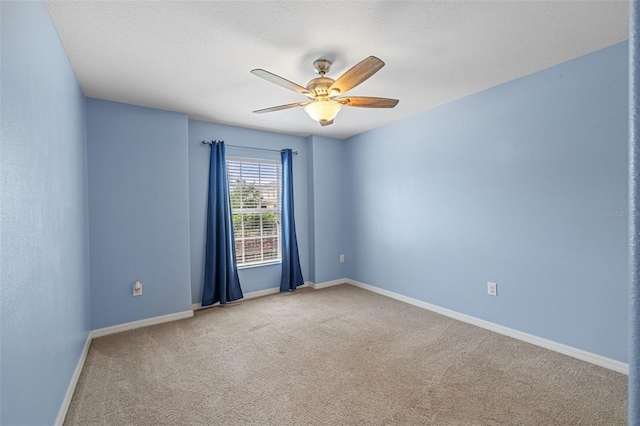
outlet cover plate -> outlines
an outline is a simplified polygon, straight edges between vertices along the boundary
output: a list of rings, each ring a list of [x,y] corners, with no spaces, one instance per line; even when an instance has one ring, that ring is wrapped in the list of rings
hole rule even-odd
[[[142,295],[142,284],[140,281],[136,281],[133,285],[133,296],[138,296]]]
[[[493,282],[487,282],[487,291],[488,295],[493,296],[497,296],[497,284]]]

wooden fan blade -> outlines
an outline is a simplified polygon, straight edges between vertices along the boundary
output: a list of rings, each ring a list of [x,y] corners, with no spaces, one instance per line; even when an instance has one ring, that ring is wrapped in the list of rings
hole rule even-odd
[[[373,75],[385,65],[383,61],[376,57],[370,56],[359,63],[347,71],[334,82],[327,92],[331,93],[331,89],[338,89],[342,94],[355,87],[366,80]]]
[[[251,73],[268,81],[278,85],[285,88],[289,89],[304,95],[311,95],[311,93],[305,88],[284,78],[267,71],[263,69],[253,69]]]
[[[333,124],[334,120],[320,120],[319,122],[323,127],[326,126]]]
[[[300,103],[295,103],[277,106],[258,110],[252,112],[258,114],[276,111],[302,106],[306,105],[310,102],[298,102]]]
[[[349,97],[345,98],[334,99],[334,101],[338,102],[345,106],[353,107],[374,108],[393,108],[398,104],[399,100],[395,99],[375,97]]]

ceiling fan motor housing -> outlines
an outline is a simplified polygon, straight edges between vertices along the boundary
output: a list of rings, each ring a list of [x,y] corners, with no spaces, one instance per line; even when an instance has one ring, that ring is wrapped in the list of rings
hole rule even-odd
[[[329,89],[335,80],[327,77],[321,76],[311,80],[306,87],[311,93],[315,93],[316,97],[324,97],[329,96]]]

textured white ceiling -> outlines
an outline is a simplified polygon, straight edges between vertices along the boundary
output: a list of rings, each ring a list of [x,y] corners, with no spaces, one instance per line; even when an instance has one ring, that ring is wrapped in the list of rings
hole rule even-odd
[[[521,1],[495,2],[473,1],[377,1],[373,2],[277,1],[47,1],[47,6],[80,84],[86,96],[187,113],[195,119],[300,135],[313,134],[345,138],[418,113],[433,107],[628,39],[628,1]],[[335,78],[370,54],[386,61],[386,66],[364,83],[350,91],[351,95],[400,98],[397,108],[379,110],[343,107],[333,125],[322,128],[299,108],[258,115],[253,110],[305,100],[303,96],[260,79],[249,72],[253,68],[263,68],[304,86],[316,75],[311,64],[317,58],[330,58],[334,64],[328,76]]]

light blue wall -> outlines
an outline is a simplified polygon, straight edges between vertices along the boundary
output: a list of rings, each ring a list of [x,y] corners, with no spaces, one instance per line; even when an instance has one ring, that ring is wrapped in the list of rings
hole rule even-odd
[[[313,237],[310,241],[311,264],[314,272],[311,280],[316,283],[321,283],[346,277],[346,263],[339,263],[340,254],[346,254],[345,229],[343,219],[346,213],[344,209],[345,182],[344,175],[344,167],[345,142],[341,140],[318,136],[310,136],[308,140],[309,148],[309,197],[313,201],[309,203],[310,233]],[[347,262],[350,256],[346,256]]]
[[[313,158],[314,146],[313,142],[314,136],[312,135],[307,138],[307,144],[308,148],[307,153],[307,205],[308,221],[309,255],[309,273],[306,280],[316,284],[315,255],[315,216],[314,212],[315,208],[314,197],[313,170]]]
[[[627,42],[593,53],[346,140],[346,181],[350,183],[346,206],[351,278],[369,284],[620,361],[627,361],[627,219],[628,61]],[[498,297],[487,296],[486,282],[498,282]]]
[[[200,303],[202,298],[204,271],[204,257],[206,222],[206,211],[209,165],[209,146],[201,144],[201,140],[224,140],[227,147],[227,156],[236,156],[280,160],[280,153],[251,150],[229,146],[255,147],[279,150],[289,148],[299,153],[293,157],[294,203],[297,238],[301,266],[304,279],[308,280],[309,273],[307,191],[307,138],[206,122],[189,120],[189,194],[191,253],[191,291],[193,303]],[[281,275],[281,265],[267,266],[239,269],[239,279],[244,293],[279,287]]]
[[[94,99],[87,99],[87,126],[89,177],[89,205],[91,254],[91,304],[93,329],[184,311],[191,309],[190,291],[189,200],[187,137],[187,115]],[[132,297],[132,285],[137,279],[143,282],[143,296]]]
[[[0,222],[1,349],[0,354],[1,386],[0,423],[4,425],[49,425],[54,423],[90,330],[89,289],[86,134],[85,121],[85,100],[44,4],[40,2],[2,2],[0,6],[1,24],[1,73]]]
[[[630,275],[629,302],[630,321],[629,344],[629,358],[628,399],[629,403],[628,422],[630,426],[640,426],[640,266],[640,219],[636,216],[630,216]],[[629,141],[630,163],[630,206],[633,211],[640,206],[640,48],[640,3],[633,0],[630,4],[630,35],[629,44],[630,76],[629,82],[630,110],[629,121],[630,137]]]

